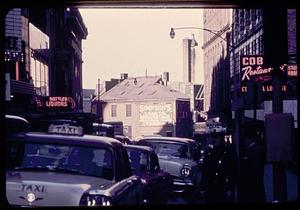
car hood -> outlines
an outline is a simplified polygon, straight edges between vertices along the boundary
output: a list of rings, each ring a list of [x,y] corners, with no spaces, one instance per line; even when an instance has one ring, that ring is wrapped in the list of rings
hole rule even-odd
[[[107,189],[114,183],[113,181],[95,177],[78,175],[60,173],[48,172],[37,172],[11,171],[6,173],[6,197],[10,205],[33,206],[78,206],[83,193],[89,190],[96,188],[103,190]]]
[[[194,161],[190,159],[173,157],[167,156],[158,156],[159,160],[160,167],[163,171],[167,172],[172,175],[177,177],[181,175],[181,170],[185,164],[191,167],[192,168],[197,166],[197,165]]]

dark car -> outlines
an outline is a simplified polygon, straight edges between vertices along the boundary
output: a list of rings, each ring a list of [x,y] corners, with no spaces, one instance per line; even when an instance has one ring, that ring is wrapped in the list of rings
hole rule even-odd
[[[130,140],[127,136],[121,135],[115,135],[115,137],[114,138],[118,140],[123,144],[128,145],[129,143],[129,145],[133,144],[131,138]]]
[[[175,192],[193,192],[193,194],[200,189],[200,185],[202,176],[201,168],[199,162],[199,149],[198,145],[195,140],[190,139],[186,138],[172,137],[156,137],[145,137],[139,140],[136,144],[141,145],[149,146],[153,148],[159,159],[159,163],[162,170],[167,172],[171,174],[173,178],[173,187]]]
[[[140,177],[141,181],[143,184],[143,200],[145,204],[160,204],[165,202],[170,196],[172,192],[172,186],[173,182],[172,178],[169,173],[162,171],[159,164],[158,158],[156,154],[152,148],[147,146],[129,145],[125,145],[131,164],[131,167],[134,174]]]
[[[6,154],[7,158],[6,167],[6,197],[9,204],[15,206],[86,206],[123,205],[135,205],[142,204],[142,184],[138,176],[132,174],[127,152],[121,143],[115,139],[107,137],[80,134],[81,129],[76,130],[76,126],[64,125],[52,125],[48,132],[36,132],[18,133],[11,135],[7,139],[7,143]]]
[[[13,133],[22,132],[27,132],[31,130],[31,127],[29,122],[24,118],[19,116],[13,115],[5,115],[5,120],[4,127],[5,125],[6,134],[7,136],[13,134]]]
[[[111,137],[113,138],[115,137],[115,133],[114,126],[110,125],[111,124],[99,123],[93,123],[92,126],[92,135],[103,136]]]

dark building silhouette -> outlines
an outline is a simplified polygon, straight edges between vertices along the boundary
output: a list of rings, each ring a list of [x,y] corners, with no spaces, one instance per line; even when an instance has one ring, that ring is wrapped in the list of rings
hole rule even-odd
[[[14,113],[32,112],[36,112],[37,100],[42,102],[49,96],[62,96],[71,97],[74,101],[76,105],[72,111],[82,111],[82,50],[81,41],[87,37],[87,29],[84,24],[78,9],[61,8],[51,9],[36,9],[16,8],[9,11],[5,19],[5,36],[6,40],[5,51],[5,70],[8,83],[6,87],[6,91],[7,112]],[[43,110],[40,106],[39,110]]]
[[[203,31],[204,37],[202,49],[204,50],[204,98],[204,110],[209,118],[220,117],[221,122],[227,123],[231,119],[230,102],[230,97],[229,93],[230,88],[229,83],[230,62],[229,58],[230,42],[228,35],[231,30],[231,17],[232,9],[204,9],[203,14],[203,28],[208,29]],[[210,32],[206,30],[214,30]]]
[[[256,106],[256,119],[257,125],[262,131],[264,128],[264,121],[265,115],[272,112],[272,91],[266,87],[272,85],[272,80],[264,82],[257,82],[256,93],[254,87],[249,84],[247,88],[247,93],[242,93],[241,88],[242,84],[241,79],[243,73],[240,68],[242,56],[261,55],[264,59],[264,65],[268,65],[267,63],[269,59],[265,56],[267,47],[268,51],[281,51],[280,46],[276,44],[279,34],[286,34],[280,40],[282,48],[288,49],[281,53],[282,57],[287,57],[286,61],[287,67],[286,75],[282,84],[285,85],[286,90],[282,92],[283,113],[292,113],[295,120],[295,128],[297,128],[297,92],[296,83],[297,79],[296,48],[296,9],[287,9],[283,14],[275,13],[281,21],[281,27],[274,26],[271,14],[264,14],[264,9],[234,9],[232,15],[233,22],[232,25],[232,44],[234,49],[230,57],[230,75],[231,87],[232,115],[235,122],[235,129],[237,133],[242,122],[254,120],[254,109]]]

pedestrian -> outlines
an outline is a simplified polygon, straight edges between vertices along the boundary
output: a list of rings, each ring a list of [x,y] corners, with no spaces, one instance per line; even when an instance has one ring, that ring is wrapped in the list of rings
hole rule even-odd
[[[200,189],[201,196],[204,201],[210,203],[231,202],[235,200],[236,176],[237,169],[236,165],[237,161],[235,149],[232,145],[228,145],[225,141],[225,136],[223,132],[214,132],[209,135],[206,150],[205,148],[205,153],[202,167],[203,171]]]
[[[264,176],[264,163],[265,161],[263,147],[261,140],[258,135],[257,129],[256,129],[255,125],[251,124],[246,124],[243,132],[244,136],[243,143],[243,148],[241,156],[239,171],[239,178],[237,198],[238,202],[247,203],[258,203],[265,202]]]

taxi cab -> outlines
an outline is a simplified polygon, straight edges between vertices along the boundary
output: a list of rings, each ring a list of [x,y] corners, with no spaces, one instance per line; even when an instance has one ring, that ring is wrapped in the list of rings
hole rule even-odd
[[[61,125],[51,125],[48,132],[37,132],[17,133],[8,137],[7,140],[6,185],[6,197],[9,204],[13,206],[87,206],[128,205],[142,204],[142,185],[137,176],[133,175],[130,169],[130,164],[127,153],[121,142],[112,138],[100,136],[82,135],[82,128],[66,124]]]

